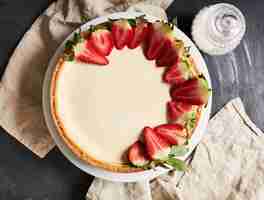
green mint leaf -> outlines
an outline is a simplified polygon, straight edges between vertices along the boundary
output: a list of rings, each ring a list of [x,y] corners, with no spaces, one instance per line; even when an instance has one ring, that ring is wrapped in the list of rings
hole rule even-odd
[[[175,170],[180,171],[187,171],[188,167],[184,161],[174,158],[170,158],[166,161],[166,165],[167,164],[173,167]]]
[[[184,156],[189,150],[187,146],[183,145],[177,146],[178,145],[173,145],[171,148],[171,153],[170,151],[169,157],[182,156]]]
[[[182,61],[187,67],[189,69],[192,67],[188,61],[187,59],[182,59]]]
[[[150,165],[148,164],[149,165],[144,165],[144,166],[140,168],[143,168],[145,170],[151,169]]]
[[[130,162],[127,164],[129,167],[138,168],[137,166]]]
[[[207,80],[206,79],[203,74],[200,74],[199,77],[199,82],[202,84],[203,88],[208,89],[209,89],[209,85]]]
[[[127,19],[128,23],[132,26],[136,26],[136,20],[134,19]]]
[[[94,32],[94,30],[95,32],[97,28],[98,30],[100,25],[94,26],[95,25],[91,25],[88,31],[90,33]]]
[[[191,132],[194,127],[195,129],[195,125],[197,123],[193,120],[188,120],[186,124],[186,127],[189,132]]]
[[[97,24],[96,27],[95,25],[91,31],[92,32],[96,30],[102,29],[106,29],[110,30],[111,28],[111,23],[108,21],[100,24]]]
[[[130,162],[126,164],[130,167],[137,168],[141,168],[145,170],[151,169],[150,163],[148,163],[144,165],[140,166],[138,165],[134,165],[134,164]]]
[[[65,45],[65,49],[70,50],[71,50],[74,44],[73,41],[69,40],[67,41],[66,41]]]
[[[186,123],[186,127],[188,131],[189,132],[190,132],[194,129],[192,128],[195,128],[196,124],[196,111],[191,111],[193,112],[188,113],[188,115]]]
[[[84,23],[88,22],[90,19],[88,16],[84,15],[82,15],[81,18],[81,22]]]
[[[75,32],[73,38],[73,40],[72,40],[74,44],[75,44],[79,43],[83,41],[83,39],[80,33],[79,31],[79,33]]]
[[[64,54],[64,59],[67,61],[73,61],[74,59],[74,54]]]

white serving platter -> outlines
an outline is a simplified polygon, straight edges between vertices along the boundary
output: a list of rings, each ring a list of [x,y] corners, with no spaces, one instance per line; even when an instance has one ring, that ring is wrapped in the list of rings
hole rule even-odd
[[[65,42],[73,36],[72,32],[58,48],[56,52],[50,61],[45,77],[43,85],[43,109],[46,123],[49,130],[55,142],[61,151],[69,161],[70,161],[76,166],[87,173],[97,177],[113,181],[124,182],[131,182],[149,180],[155,178],[155,177],[167,172],[168,170],[158,166],[155,170],[148,170],[140,172],[126,173],[116,173],[92,166],[81,160],[76,156],[70,150],[60,137],[52,118],[50,106],[50,86],[52,74],[55,67],[58,59],[62,54],[64,48]],[[207,80],[211,89],[211,80],[207,68],[206,64],[204,60],[199,51],[192,41],[182,31],[175,27],[174,33],[178,38],[184,41],[185,46],[190,46],[190,52],[196,64],[199,71],[203,73]],[[210,96],[207,107],[203,111],[197,127],[189,143],[189,147],[190,151],[183,159],[187,158],[199,143],[206,132],[206,129],[210,115],[212,102],[212,96]],[[120,12],[109,15],[96,18],[81,26],[81,29],[84,30],[88,29],[90,25],[95,25],[107,21],[110,17],[111,19],[122,18],[133,18],[142,15],[142,13],[136,12]],[[146,16],[145,18],[150,21],[154,21],[158,19],[158,18],[150,16]]]

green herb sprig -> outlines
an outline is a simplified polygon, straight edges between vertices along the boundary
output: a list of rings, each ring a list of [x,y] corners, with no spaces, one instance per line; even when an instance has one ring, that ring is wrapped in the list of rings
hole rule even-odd
[[[64,49],[64,59],[67,61],[73,61],[74,59],[74,46],[78,43],[82,42],[84,39],[81,35],[81,30],[78,30],[80,31],[74,33],[73,38],[70,40],[66,41]]]
[[[81,17],[81,21],[83,24],[87,22],[91,19],[90,17],[86,15],[82,15]]]
[[[159,166],[171,169],[171,167],[176,170],[179,171],[187,171],[188,167],[185,161],[181,160],[175,157],[180,157],[186,155],[186,154],[189,150],[190,149],[186,146],[188,145],[173,145],[169,154],[168,157],[161,160],[153,160],[146,165],[142,167],[142,168],[146,170],[149,169],[154,169],[154,171],[156,167]]]

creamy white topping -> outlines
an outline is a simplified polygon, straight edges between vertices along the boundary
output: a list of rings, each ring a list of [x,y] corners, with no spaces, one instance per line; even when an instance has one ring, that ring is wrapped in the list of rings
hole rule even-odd
[[[114,49],[108,58],[110,62],[108,66],[102,66],[72,62],[65,62],[58,76],[56,87],[56,107],[58,116],[65,128],[69,138],[83,150],[98,160],[113,163],[118,163],[122,162],[122,157],[129,146],[136,141],[140,134],[140,132],[144,126],[154,126],[166,122],[166,102],[170,99],[167,85],[162,82],[162,73],[164,69],[155,67],[155,62],[146,60],[142,52],[141,48],[130,50],[126,48],[120,51]]]

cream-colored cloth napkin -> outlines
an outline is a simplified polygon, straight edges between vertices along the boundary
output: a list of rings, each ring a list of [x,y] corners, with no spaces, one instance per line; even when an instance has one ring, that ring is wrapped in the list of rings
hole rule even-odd
[[[178,172],[171,175],[164,175],[153,180],[149,183],[117,183],[95,178],[87,194],[86,200],[106,200],[110,199],[121,200],[207,200],[264,200],[264,135],[251,121],[246,114],[241,99],[237,98],[230,102],[223,108],[210,120],[207,132],[202,141],[198,146],[196,150],[190,166],[190,170],[181,177]]]
[[[10,59],[5,72],[0,83],[0,125],[9,133],[40,157],[44,157],[54,146],[53,140],[49,134],[45,124],[42,109],[42,85],[46,69],[49,61],[59,44],[75,29],[80,26],[81,20],[81,16],[86,16],[91,18],[102,15],[114,12],[128,10],[126,9],[141,11],[164,19],[166,16],[164,9],[168,7],[172,0],[94,0],[59,0],[54,3],[36,20],[32,26],[26,33],[18,45]]]

